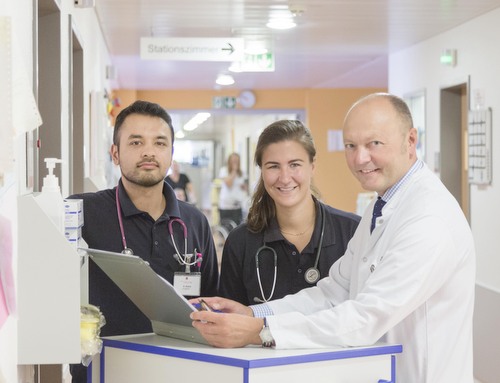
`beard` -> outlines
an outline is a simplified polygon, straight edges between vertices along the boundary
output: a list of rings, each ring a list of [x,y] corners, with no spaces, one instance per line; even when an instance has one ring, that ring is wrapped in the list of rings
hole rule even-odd
[[[146,173],[138,171],[133,171],[135,172],[123,173],[122,175],[126,180],[133,184],[144,187],[151,187],[156,185],[164,181],[164,177],[160,175],[156,174],[152,172]]]

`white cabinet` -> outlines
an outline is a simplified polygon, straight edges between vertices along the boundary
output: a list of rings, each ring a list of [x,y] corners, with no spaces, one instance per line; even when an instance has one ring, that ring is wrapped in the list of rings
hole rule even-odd
[[[377,344],[370,347],[317,349],[287,350],[264,349],[260,347],[249,347],[233,349],[221,349],[151,334],[139,334],[105,338],[103,351],[99,357],[95,357],[91,365],[92,383],[158,383],[162,382],[205,383],[267,383],[276,382],[299,383],[311,382],[318,383],[366,383],[381,382],[390,383],[395,381],[395,355],[402,352],[402,345]]]

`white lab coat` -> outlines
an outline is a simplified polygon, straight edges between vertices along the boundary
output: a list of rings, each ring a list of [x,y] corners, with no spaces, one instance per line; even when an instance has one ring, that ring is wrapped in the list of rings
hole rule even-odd
[[[470,228],[457,202],[435,175],[425,166],[416,172],[385,206],[374,231],[370,236],[370,225],[373,202],[369,206],[348,246],[347,253],[331,267],[329,275],[313,287],[268,304],[276,315],[267,318],[277,348],[312,348],[336,345],[349,346],[369,345],[381,341],[403,345],[403,353],[397,356],[397,383],[472,383],[472,322],[475,282],[475,251]]]

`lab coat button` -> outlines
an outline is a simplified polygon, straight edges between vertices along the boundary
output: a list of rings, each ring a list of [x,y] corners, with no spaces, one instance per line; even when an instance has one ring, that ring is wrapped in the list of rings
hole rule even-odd
[[[363,257],[362,261],[363,259],[363,262],[367,262],[367,257]]]

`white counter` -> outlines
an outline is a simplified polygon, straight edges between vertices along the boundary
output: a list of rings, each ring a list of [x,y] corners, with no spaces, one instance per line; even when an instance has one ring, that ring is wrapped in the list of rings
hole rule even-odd
[[[89,368],[92,372],[92,383],[158,383],[162,382],[231,383],[266,383],[270,382],[303,383],[369,383],[395,382],[395,354],[402,352],[402,346],[398,345],[377,344],[369,347],[283,350],[265,349],[257,346],[234,349],[220,349],[200,344],[182,341],[153,334],[139,334],[104,338],[103,350],[100,357],[96,357]]]

